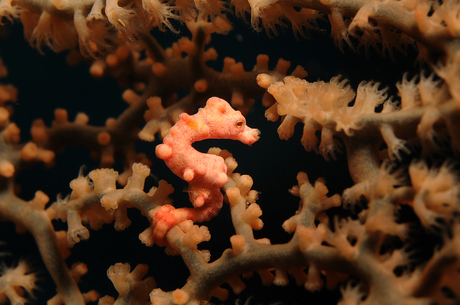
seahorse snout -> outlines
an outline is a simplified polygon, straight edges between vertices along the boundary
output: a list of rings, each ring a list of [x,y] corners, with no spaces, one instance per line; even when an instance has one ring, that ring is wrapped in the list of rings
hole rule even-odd
[[[260,132],[258,129],[247,127],[249,126],[245,126],[245,129],[238,140],[245,144],[250,145],[254,143],[259,139]]]

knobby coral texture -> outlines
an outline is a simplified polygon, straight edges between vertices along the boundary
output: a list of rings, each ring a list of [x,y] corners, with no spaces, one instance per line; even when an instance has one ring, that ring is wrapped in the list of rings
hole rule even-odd
[[[193,0],[0,0],[0,253],[0,302],[7,304],[209,304],[460,304],[460,3],[456,0]]]

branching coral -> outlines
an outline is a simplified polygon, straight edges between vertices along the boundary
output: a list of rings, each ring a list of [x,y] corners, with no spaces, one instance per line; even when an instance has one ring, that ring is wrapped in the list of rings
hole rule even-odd
[[[37,287],[36,285],[37,277],[35,273],[31,272],[30,267],[25,261],[20,261],[17,267],[11,267],[3,266],[2,271],[0,278],[0,298],[2,302],[9,300],[13,304],[24,304],[29,301],[23,296],[26,290],[30,295]]]
[[[101,304],[201,304],[223,301],[244,293],[251,274],[264,285],[291,286],[293,282],[310,298],[320,290],[319,299],[344,304],[452,304],[460,302],[459,245],[460,232],[458,155],[460,150],[459,7],[458,0],[302,0],[168,1],[146,0],[0,0],[0,25],[20,21],[27,41],[47,58],[47,47],[57,52],[69,49],[68,63],[89,62],[91,76],[101,80],[114,79],[126,90],[108,99],[110,89],[104,92],[107,104],[91,96],[87,110],[97,110],[97,103],[103,104],[103,118],[85,113],[65,101],[54,112],[54,119],[39,119],[37,115],[14,115],[28,102],[21,100],[22,84],[0,85],[0,211],[2,238],[27,243],[28,251],[34,240],[47,278],[56,285],[41,293],[37,275],[20,258],[17,267],[4,267],[0,279],[0,300],[17,304],[49,300],[49,304],[81,304],[97,301]],[[391,57],[383,65],[409,64],[412,71],[393,76],[389,83],[379,71],[369,79],[346,69],[324,66],[310,79],[302,66],[290,69],[290,62],[280,59],[274,65],[266,54],[251,58],[252,71],[227,56],[219,68],[213,63],[221,52],[249,52],[253,41],[245,45],[243,35],[232,30],[233,10],[237,18],[249,21],[260,41],[262,27],[270,37],[289,27],[297,38],[321,36],[311,30],[329,31],[343,58],[359,57],[354,52],[364,49],[368,58],[357,60],[364,66],[373,66],[371,59],[379,53]],[[80,150],[76,162],[90,164],[75,179],[60,178],[72,170],[63,158],[77,147],[87,148],[97,164],[83,157],[88,151]],[[208,139],[234,139],[249,145],[258,140],[258,131],[245,125],[264,129],[259,142],[252,147],[232,147],[230,152],[213,146],[231,145],[225,141],[208,143]],[[269,121],[279,121],[278,134],[285,144],[269,137],[272,126],[255,123],[260,114],[259,97]],[[315,73],[310,54],[297,54],[298,50],[281,44],[280,52],[302,63]],[[50,170],[58,190],[34,185],[33,173],[42,181]],[[161,38],[170,33],[187,33],[191,35],[179,38],[167,49]],[[289,190],[293,196],[271,197],[271,192],[294,184],[295,171],[298,184]],[[7,55],[0,64],[0,77],[7,77]],[[227,43],[221,49],[207,46],[220,39]],[[189,271],[188,276],[174,273],[179,264]],[[91,287],[104,274],[106,286]],[[414,68],[411,53],[416,53],[421,68]],[[115,110],[116,101],[126,101],[123,109]],[[187,187],[170,174],[169,170],[188,183]],[[234,32],[239,45],[228,44]],[[271,54],[280,50],[271,45],[265,52]],[[61,181],[70,182],[70,190],[62,186]],[[299,158],[292,147],[302,148]],[[73,93],[66,92],[64,97],[71,101]],[[6,227],[13,222],[17,233]],[[339,171],[345,162],[349,172]],[[185,197],[178,193],[181,187],[186,189]],[[163,279],[172,278],[172,286]]]

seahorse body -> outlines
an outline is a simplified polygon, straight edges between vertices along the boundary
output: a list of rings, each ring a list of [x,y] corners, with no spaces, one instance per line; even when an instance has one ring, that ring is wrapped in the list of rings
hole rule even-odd
[[[199,152],[191,145],[195,142],[207,139],[228,139],[237,140],[250,145],[259,140],[259,130],[248,127],[244,116],[239,111],[235,111],[225,100],[213,96],[206,102],[206,106],[193,115],[182,113],[161,144],[156,147],[156,155],[165,161],[166,165],[177,175],[189,183],[188,189],[190,200],[195,208],[184,208],[176,209],[171,206],[162,206],[151,211],[152,223],[154,228],[153,235],[154,241],[160,245],[165,243],[164,237],[169,229],[180,222],[190,219],[195,222],[207,221],[216,215],[222,207],[223,197],[220,188],[227,183],[227,167],[223,159],[218,156]]]
[[[195,222],[207,221],[216,215],[222,206],[223,196],[220,189],[227,181],[227,168],[222,158],[218,156],[199,152],[191,145],[195,142],[207,139],[229,139],[238,140],[249,145],[259,140],[259,130],[247,127],[245,118],[239,111],[235,111],[225,100],[213,96],[207,102],[205,107],[200,109],[195,115],[181,114],[179,119],[169,132],[161,144],[156,147],[156,155],[163,160],[174,173],[189,183],[188,191],[190,199],[195,209],[175,209],[164,206],[153,210],[154,239],[158,242],[158,238],[163,239],[169,228],[182,221],[189,219]]]

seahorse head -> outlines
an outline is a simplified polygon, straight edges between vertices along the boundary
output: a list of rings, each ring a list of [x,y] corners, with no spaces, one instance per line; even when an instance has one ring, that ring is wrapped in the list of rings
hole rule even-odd
[[[240,141],[246,144],[252,144],[258,140],[260,133],[258,129],[254,129],[247,126],[245,117],[240,112],[235,110],[225,100],[215,97],[211,97],[207,102],[204,108],[200,109],[206,124],[209,128],[209,134],[210,138],[227,139],[231,139]]]

